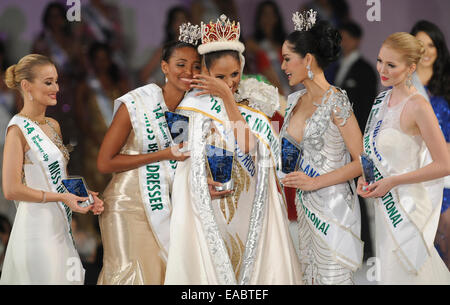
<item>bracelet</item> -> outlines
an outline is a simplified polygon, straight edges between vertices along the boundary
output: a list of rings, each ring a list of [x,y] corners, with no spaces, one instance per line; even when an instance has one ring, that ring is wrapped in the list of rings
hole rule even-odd
[[[46,192],[45,192],[41,190],[41,191],[43,195],[41,203],[45,203],[46,201]]]

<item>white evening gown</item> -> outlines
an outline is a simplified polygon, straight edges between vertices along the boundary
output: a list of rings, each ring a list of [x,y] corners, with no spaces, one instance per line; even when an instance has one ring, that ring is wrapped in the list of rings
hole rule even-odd
[[[36,284],[41,285],[64,284],[71,285],[84,283],[84,270],[68,229],[67,219],[63,208],[56,202],[41,203],[21,202],[16,202],[17,210],[5,257],[0,284]],[[36,189],[50,191],[47,185],[47,179],[44,175],[39,162],[29,150],[26,154],[24,166],[25,182],[28,187]]]
[[[381,280],[378,284],[450,284],[450,273],[433,245],[429,247],[429,256],[417,275],[408,273],[394,252],[397,247],[379,206],[375,206],[376,248],[376,255],[380,263],[380,274]],[[378,148],[382,156],[389,160],[392,175],[397,175],[413,171],[423,166],[421,158],[425,145],[421,136],[412,136],[404,133],[400,126],[400,116],[408,98],[402,102],[387,109],[377,140]],[[431,201],[434,192],[430,192],[426,187],[435,184],[439,184],[438,180],[425,183],[409,184],[396,187],[392,191],[397,192],[401,202],[406,205],[408,200],[414,197],[415,209],[410,215],[411,219],[421,231],[431,220],[436,233],[439,217],[429,217],[432,208]],[[381,200],[376,200],[374,205],[382,205]],[[442,189],[437,193],[442,194]],[[439,212],[441,208],[435,210]]]

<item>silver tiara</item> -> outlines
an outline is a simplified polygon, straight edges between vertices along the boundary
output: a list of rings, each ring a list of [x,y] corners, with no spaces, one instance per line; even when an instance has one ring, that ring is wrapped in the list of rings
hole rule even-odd
[[[180,35],[179,36],[179,41],[185,42],[188,43],[193,44],[195,45],[200,38],[201,40],[201,30],[199,26],[197,25],[193,25],[189,22],[187,23],[183,23],[179,28]]]
[[[309,30],[315,25],[317,12],[311,9],[308,11],[304,11],[304,12],[300,14],[299,12],[294,13],[293,16],[292,20],[294,23],[294,27],[295,31],[307,31]]]

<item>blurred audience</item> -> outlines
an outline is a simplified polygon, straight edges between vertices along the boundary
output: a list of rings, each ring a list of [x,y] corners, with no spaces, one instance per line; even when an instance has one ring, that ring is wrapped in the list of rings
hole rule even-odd
[[[4,260],[7,247],[12,227],[11,223],[5,215],[0,214],[0,276],[1,274]]]
[[[374,99],[378,93],[377,83],[378,85],[377,73],[373,67],[361,54],[359,49],[363,35],[361,27],[354,22],[350,21],[342,24],[339,28],[342,39],[341,43],[342,57],[337,63],[335,67],[336,74],[330,80],[334,85],[343,89],[347,92],[349,99],[353,105],[353,110],[357,119],[360,128],[363,133]]]
[[[89,285],[96,285],[97,281],[102,265],[102,260],[98,261],[98,257],[101,239],[99,233],[99,229],[95,227],[99,223],[92,221],[92,214],[85,214],[85,215],[74,213],[72,217],[72,235],[75,243],[75,247],[78,252],[85,271],[85,280],[84,284]]]
[[[66,6],[59,2],[50,2],[44,10],[42,18],[42,29],[40,34],[33,44],[31,53],[36,53],[44,55],[52,59],[56,66],[58,71],[58,82],[60,90],[58,94],[58,104],[54,107],[50,107],[47,111],[47,115],[56,119],[60,124],[63,136],[63,142],[76,146],[80,140],[81,135],[76,123],[74,114],[75,92],[79,80],[83,77],[85,65],[83,61],[82,44],[72,32],[71,24],[66,18]],[[79,150],[74,150],[71,155],[71,161],[69,164],[69,172],[76,174],[80,173],[81,169],[80,166],[82,158]]]
[[[346,0],[313,0],[300,7],[302,11],[308,9],[312,9],[317,11],[317,20],[326,20],[330,22],[334,27],[338,28],[341,24],[346,22],[350,20],[350,8]]]
[[[16,91],[10,90],[6,85],[4,81],[4,76],[6,68],[9,66],[6,61],[6,52],[5,47],[2,41],[0,41],[0,173],[2,168],[3,162],[3,148],[5,140],[6,133],[5,132],[8,124],[13,115],[17,112],[17,104],[20,99]],[[0,214],[5,214],[12,221],[15,215],[15,207],[13,202],[5,199],[2,189],[2,175],[0,175]]]
[[[162,53],[162,49],[164,44],[170,41],[178,40],[179,36],[179,27],[184,23],[190,21],[190,15],[187,9],[181,6],[175,6],[168,10],[165,25],[165,36],[161,46],[156,49],[150,58],[147,63],[141,70],[139,74],[140,84],[142,85],[150,83],[155,83],[160,86],[163,86],[165,82],[165,78],[160,68],[160,65]]]
[[[193,0],[190,8],[192,19],[193,24],[200,24],[201,22],[208,23],[211,21],[215,22],[216,18],[217,20],[221,14],[225,14],[231,20],[238,20],[237,8],[234,0]]]
[[[83,15],[82,21],[83,27],[82,34],[84,46],[89,46],[95,42],[99,42],[108,45],[111,50],[113,60],[124,70],[128,66],[126,58],[129,54],[129,50],[126,48],[127,44],[123,30],[120,14],[118,7],[110,2],[102,0],[90,0],[89,3],[85,4],[82,9]]]
[[[420,80],[425,87],[431,104],[437,117],[447,143],[447,146],[450,153],[450,108],[449,104],[450,100],[450,54],[442,31],[434,24],[428,21],[422,20],[414,25],[410,33],[423,42],[425,49],[425,53],[417,67],[417,74]],[[441,214],[435,239],[435,245],[439,253],[450,271],[450,176],[445,178],[445,185],[441,210]]]
[[[291,92],[286,75],[281,69],[282,58],[281,51],[286,35],[281,14],[277,4],[273,1],[268,0],[260,3],[257,8],[254,23],[254,33],[252,37],[245,42],[246,48],[246,54],[247,64],[253,73],[261,74],[266,77],[271,84],[278,88],[281,94],[286,95]]]
[[[113,56],[111,48],[106,44],[99,42],[95,42],[90,48],[88,54],[88,60],[89,68],[86,79],[80,82],[76,92],[76,121],[80,130],[83,135],[83,140],[80,146],[83,155],[82,174],[85,178],[89,187],[102,192],[111,178],[110,175],[101,174],[97,169],[96,162],[99,149],[108,128],[113,118],[113,114],[114,100],[127,92],[131,89],[127,79],[113,60]]]

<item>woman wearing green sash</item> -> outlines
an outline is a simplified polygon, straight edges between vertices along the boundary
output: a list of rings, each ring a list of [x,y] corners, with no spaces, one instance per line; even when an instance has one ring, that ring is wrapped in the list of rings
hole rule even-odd
[[[299,165],[288,168],[286,177],[281,180],[284,186],[297,188],[296,204],[299,230],[299,254],[303,269],[303,277],[306,284],[313,285],[342,284],[354,284],[353,274],[362,264],[363,244],[360,238],[360,212],[356,189],[353,179],[362,174],[358,159],[362,149],[362,136],[350,103],[345,91],[332,86],[326,81],[323,70],[339,56],[341,38],[338,31],[325,21],[315,22],[315,12],[311,10],[302,14],[294,13],[295,31],[289,35],[282,48],[283,61],[282,68],[288,77],[290,85],[304,84],[305,89],[289,95],[285,120],[280,133],[282,146],[282,164],[286,164],[289,160],[285,154],[289,147],[296,147],[300,154],[295,160]]]
[[[412,75],[425,51],[423,43],[408,33],[394,33],[385,40],[379,52],[377,63],[377,68],[383,85],[392,89],[382,92],[375,100],[364,132],[364,150],[374,163],[375,182],[369,185],[361,177],[358,181],[358,193],[363,197],[375,198],[376,252],[379,282],[383,284],[450,284],[450,273],[433,245],[438,224],[443,194],[443,177],[450,174],[450,159],[445,140],[431,105],[412,84]]]
[[[191,158],[179,164],[175,175],[173,188],[178,192],[172,196],[173,208],[170,231],[171,237],[165,284],[301,284],[300,266],[289,232],[285,204],[278,191],[275,173],[275,162],[278,151],[278,137],[271,125],[270,118],[279,106],[277,89],[254,79],[240,80],[244,64],[244,45],[239,42],[240,26],[223,15],[216,23],[202,24],[202,43],[198,49],[203,58],[203,74],[194,77],[192,87],[198,89],[188,93],[178,107],[176,112],[189,118],[189,146]],[[233,192],[212,200],[207,192],[212,186],[207,183],[212,180],[224,184],[214,186],[226,188],[232,184]]]
[[[87,207],[80,207],[77,202],[87,200],[66,192],[61,181],[67,177],[66,167],[69,160],[68,150],[63,144],[58,122],[45,116],[47,107],[56,105],[59,88],[56,68],[49,58],[36,54],[30,54],[21,59],[17,64],[8,68],[5,80],[8,87],[19,91],[23,97],[24,105],[20,112],[12,118],[8,126],[3,159],[3,190],[6,198],[15,201],[17,210],[5,258],[0,284],[84,284],[84,270],[74,244],[71,232],[71,222],[72,212],[85,213],[91,210],[96,214],[102,213],[103,203],[94,192],[95,204]]]
[[[104,191],[105,211],[100,220],[100,226],[104,250],[103,267],[97,284],[163,284],[164,280],[169,239],[169,228],[171,209],[172,180],[178,161],[184,161],[190,155],[179,152],[179,146],[173,143],[165,116],[165,112],[174,110],[190,87],[190,79],[200,71],[200,59],[193,40],[171,41],[164,46],[161,62],[161,68],[166,77],[166,84],[161,88],[155,84],[149,84],[131,91],[115,101],[113,121],[107,132],[100,149],[97,162],[98,168],[102,173],[113,173],[113,177]],[[190,37],[189,33],[182,39]]]

